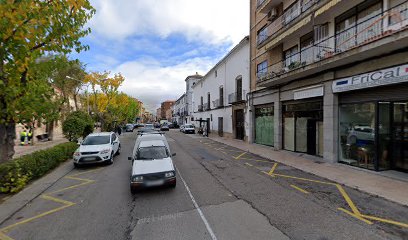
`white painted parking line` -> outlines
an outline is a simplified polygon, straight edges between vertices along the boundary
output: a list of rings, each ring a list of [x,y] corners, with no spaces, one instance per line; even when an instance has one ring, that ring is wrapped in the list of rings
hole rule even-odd
[[[206,227],[212,239],[213,240],[217,240],[217,239],[212,229],[203,213],[198,205],[187,184],[183,178],[180,172],[177,167],[176,167],[179,177],[182,181],[193,203]]]

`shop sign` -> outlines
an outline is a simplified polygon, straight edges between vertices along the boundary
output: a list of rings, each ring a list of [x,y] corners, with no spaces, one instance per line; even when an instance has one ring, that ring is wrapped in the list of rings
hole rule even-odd
[[[294,93],[294,100],[309,98],[323,96],[324,94],[323,86],[321,85],[316,85],[318,86],[313,86],[301,89],[295,90]]]
[[[399,66],[380,70],[354,76],[337,80],[333,82],[332,87],[334,93],[340,92],[344,92],[354,90],[367,88],[385,85],[395,84],[397,83],[408,82],[408,64]]]

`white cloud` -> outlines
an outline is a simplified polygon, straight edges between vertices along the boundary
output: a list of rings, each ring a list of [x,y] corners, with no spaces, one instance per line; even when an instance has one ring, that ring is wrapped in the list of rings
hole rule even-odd
[[[159,62],[152,60],[125,62],[112,71],[115,72],[121,72],[126,79],[120,89],[122,91],[143,101],[147,108],[154,113],[160,102],[171,99],[175,100],[185,92],[185,79],[188,75],[192,75],[197,72],[202,75],[215,64],[212,59],[208,58],[193,58],[176,65],[163,67]]]
[[[97,11],[90,23],[94,33],[108,38],[117,40],[124,39],[130,36],[139,36],[147,34],[159,35],[164,38],[174,33],[180,33],[192,41],[198,41],[215,44],[226,41],[231,41],[235,44],[239,42],[249,31],[249,1],[245,0],[135,0],[93,0],[93,4]]]

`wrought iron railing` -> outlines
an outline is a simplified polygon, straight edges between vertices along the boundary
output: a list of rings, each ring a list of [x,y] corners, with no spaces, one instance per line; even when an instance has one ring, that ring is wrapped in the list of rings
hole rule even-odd
[[[336,55],[375,41],[408,28],[408,1],[406,1],[395,7],[370,18],[353,26],[315,43],[308,47],[304,48],[299,52],[286,57],[284,60],[268,66],[266,72],[264,68],[261,72],[257,72],[257,82],[261,82],[278,77],[294,70],[332,57]]]
[[[275,19],[266,27],[266,31],[261,33],[257,38],[257,44],[259,45],[274,35],[283,28],[296,19],[304,12],[305,12],[318,2],[320,1],[318,0],[309,0],[303,1],[299,0],[289,8],[280,16]]]
[[[213,101],[213,107],[215,108],[219,108],[224,106],[224,102],[222,98],[221,99],[217,99]]]
[[[245,101],[246,93],[245,89],[240,92],[235,92],[228,95],[228,104],[231,104],[243,101]]]
[[[198,105],[198,112],[202,112],[203,110],[203,105]]]

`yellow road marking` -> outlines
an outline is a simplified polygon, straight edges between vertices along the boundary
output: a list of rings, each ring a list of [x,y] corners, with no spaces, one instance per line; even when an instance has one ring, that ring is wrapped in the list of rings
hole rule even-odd
[[[252,167],[253,167],[253,165],[249,163],[245,163],[245,165]]]
[[[272,177],[275,176],[287,178],[297,179],[297,180],[313,182],[318,183],[329,185],[336,185],[333,183],[320,181],[318,180],[309,179],[298,177],[297,177],[286,175],[273,173],[272,175],[269,175],[269,173],[264,171],[261,171],[267,175],[272,176]]]
[[[365,219],[360,215],[354,213],[342,208],[338,208],[338,210],[340,210],[347,214],[356,218],[370,225],[373,224],[371,221]]]
[[[220,150],[226,148],[228,146],[224,146],[222,147],[214,149],[216,150]]]
[[[343,197],[346,201],[351,209],[352,209],[353,213],[359,216],[361,216],[361,214],[355,205],[346,192],[341,185],[337,184],[335,184],[338,189]]]
[[[296,186],[297,185],[290,185],[291,187],[303,193],[308,194],[309,192],[301,188]]]
[[[279,163],[274,163],[273,167],[271,169],[268,173],[269,177],[270,175],[271,177],[274,172],[278,164]]]
[[[81,178],[75,177],[87,173],[94,172],[101,169],[94,169],[96,170],[92,170],[83,172],[65,177],[67,179],[71,179],[80,181],[84,181],[82,183],[78,184],[68,187],[49,193],[41,195],[40,198],[47,200],[53,201],[59,203],[64,204],[63,206],[50,210],[18,222],[10,225],[1,229],[0,230],[0,240],[9,240],[13,239],[11,238],[4,234],[4,233],[9,231],[9,230],[18,226],[48,215],[62,210],[66,208],[70,207],[76,204],[76,203],[58,198],[50,196],[49,195],[64,191],[70,189],[76,188],[83,185],[89,184],[95,182],[95,180]]]
[[[248,152],[244,152],[239,155],[235,157],[233,157],[237,160],[241,158],[241,157],[247,153]]]
[[[0,231],[0,240],[15,240],[11,238],[6,235]]]
[[[403,227],[408,228],[408,224],[404,223],[391,220],[381,218],[373,216],[367,215],[362,214],[361,216],[365,218],[367,218],[371,220],[374,220],[383,222],[396,225]]]

